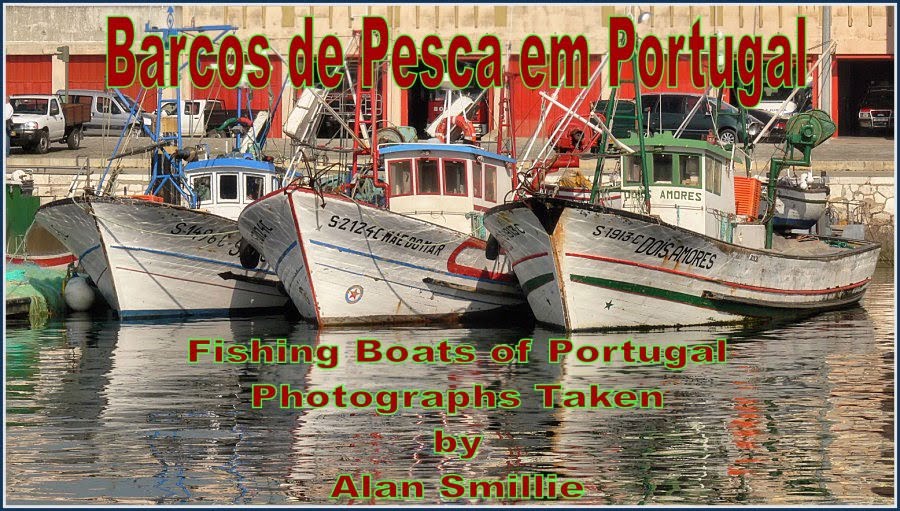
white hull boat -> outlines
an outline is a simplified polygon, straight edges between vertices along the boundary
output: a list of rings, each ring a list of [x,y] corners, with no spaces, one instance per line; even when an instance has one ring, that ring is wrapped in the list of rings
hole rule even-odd
[[[238,222],[242,237],[272,265],[302,316],[320,325],[458,322],[481,319],[497,321],[503,312],[520,308],[527,314],[524,298],[504,256],[490,261],[485,254],[485,242],[469,234],[473,213],[486,200],[495,201],[510,189],[512,172],[497,155],[469,146],[446,144],[401,144],[381,150],[390,179],[376,183],[388,192],[375,203],[388,202],[383,208],[342,195],[325,193],[307,186],[292,185],[267,196],[243,210]]]
[[[776,318],[846,306],[861,299],[877,264],[879,244],[822,238],[779,238],[774,250],[757,250],[729,243],[633,213],[555,199],[528,199],[496,208],[486,215],[485,224],[507,251],[537,321],[568,330],[655,327],[744,322],[750,320]]]
[[[264,157],[267,111],[257,114],[258,125],[240,121],[231,128],[237,150],[210,159],[208,146],[184,147],[181,135],[182,102],[180,89],[174,88],[175,97],[164,105],[176,108],[163,117],[163,101],[158,102],[154,127],[144,127],[153,144],[128,150],[130,131],[124,129],[100,182],[91,193],[47,203],[38,210],[34,221],[54,235],[77,259],[109,306],[123,319],[166,316],[225,315],[285,307],[290,302],[272,271],[258,260],[246,262],[236,219],[243,208],[274,188],[279,176],[272,159]],[[143,195],[127,197],[113,196],[121,157],[150,152],[150,179]],[[174,28],[171,16],[166,29],[152,28],[165,34],[208,30],[225,35],[233,26]],[[236,90],[239,118],[249,89],[243,87]],[[140,114],[134,109],[130,119]]]
[[[54,234],[78,259],[109,305],[123,318],[177,315],[224,314],[241,311],[282,307],[288,302],[273,272],[266,268],[247,270],[239,262],[240,239],[235,221],[203,211],[138,199],[86,196],[55,201],[42,206],[35,221]]]
[[[275,193],[248,207],[238,220],[241,233],[273,266],[301,315],[322,325],[374,323],[418,323],[436,321],[459,321],[468,316],[488,315],[523,304],[523,299],[514,276],[501,262],[485,259],[485,242],[440,225],[355,202],[344,196],[318,194],[310,188],[292,187]]]
[[[878,243],[824,237],[775,233],[775,222],[771,216],[766,224],[744,221],[736,213],[733,155],[728,149],[706,141],[683,140],[666,133],[644,138],[641,134],[623,141],[633,151],[621,157],[623,194],[631,198],[621,209],[539,195],[493,208],[485,214],[484,225],[506,251],[537,321],[568,330],[663,327],[725,323],[742,323],[798,316],[854,304],[861,299],[874,273],[880,248]],[[834,133],[834,125],[824,112],[813,111],[793,117],[787,126],[787,154],[801,153],[803,157],[773,158],[770,166],[769,201],[776,196],[774,183],[785,166],[809,167],[811,150]]]
[[[804,189],[781,180],[777,185],[776,192],[774,216],[775,228],[780,230],[791,229],[808,229],[815,225],[825,213],[828,205],[829,189],[825,184],[818,184]],[[768,208],[768,201],[763,193],[760,202],[760,216],[764,217]]]

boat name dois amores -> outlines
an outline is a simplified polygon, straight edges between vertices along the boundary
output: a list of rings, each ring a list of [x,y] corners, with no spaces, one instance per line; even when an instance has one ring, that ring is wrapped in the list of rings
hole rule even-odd
[[[574,479],[560,479],[556,474],[528,473],[508,474],[507,479],[467,479],[457,474],[445,474],[440,479],[439,497],[449,499],[529,500],[574,500],[583,497],[585,492],[584,484]],[[376,479],[371,474],[363,473],[356,479],[347,473],[339,475],[330,494],[330,499],[403,500],[423,500],[426,496],[426,483],[420,480],[404,480]]]

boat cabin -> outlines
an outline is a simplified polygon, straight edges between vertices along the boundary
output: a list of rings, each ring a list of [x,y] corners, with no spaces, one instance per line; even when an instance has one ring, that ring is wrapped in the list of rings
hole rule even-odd
[[[645,138],[646,155],[648,168],[651,215],[656,216],[667,223],[730,242],[733,223],[736,211],[734,177],[731,153],[721,147],[702,140],[677,139],[667,132]],[[622,156],[621,173],[623,208],[629,211],[641,212],[643,197],[641,159],[639,153]],[[627,145],[637,150],[639,144],[637,138],[621,139]]]
[[[379,148],[382,164],[379,175],[385,184],[387,206],[391,211],[416,217],[463,232],[476,232],[482,229],[481,214],[488,209],[504,202],[510,192],[515,186],[515,160],[471,145],[430,143],[385,144]]]
[[[197,207],[217,215],[236,220],[243,209],[249,204],[281,186],[275,166],[270,162],[227,156],[186,163],[183,170],[187,180],[197,199]]]

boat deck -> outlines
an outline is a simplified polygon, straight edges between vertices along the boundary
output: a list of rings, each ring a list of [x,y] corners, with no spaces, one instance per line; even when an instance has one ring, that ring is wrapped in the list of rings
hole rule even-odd
[[[781,236],[776,234],[773,238],[773,249],[778,252],[797,256],[810,257],[842,253],[846,250],[859,247],[858,243],[848,240],[827,242],[814,236],[795,235],[787,236]]]

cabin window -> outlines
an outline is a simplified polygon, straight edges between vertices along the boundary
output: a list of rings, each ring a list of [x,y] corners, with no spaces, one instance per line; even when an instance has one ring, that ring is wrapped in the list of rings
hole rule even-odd
[[[263,195],[264,181],[264,177],[253,175],[245,175],[245,201],[249,202],[257,200]]]
[[[679,155],[679,164],[680,182],[682,186],[693,187],[700,187],[700,155]]]
[[[444,172],[444,194],[447,195],[468,196],[466,172],[466,160],[443,160]]]
[[[235,174],[224,174],[219,176],[218,188],[219,200],[238,200],[238,176]]]
[[[628,184],[640,184],[642,181],[641,159],[637,157],[624,157],[625,173],[625,182]]]
[[[412,186],[412,160],[390,161],[388,165],[389,173],[389,179],[391,187],[391,196],[411,195],[413,193]]]
[[[721,195],[722,171],[723,166],[720,161],[712,159],[708,159],[707,162],[705,185],[706,190],[717,195]]]
[[[473,194],[475,198],[482,198],[483,183],[482,182],[482,170],[481,166],[475,165],[473,167]]]
[[[662,153],[653,154],[653,171],[654,183],[666,183],[671,184],[673,175],[673,158],[672,154]]]
[[[496,202],[496,185],[497,167],[493,165],[486,165],[484,167],[484,200],[492,202]]]
[[[204,175],[193,178],[192,186],[200,202],[207,202],[211,201],[211,177],[208,175]]]
[[[437,159],[425,159],[423,158],[418,160],[417,176],[416,183],[416,193],[425,195],[432,194],[440,194],[440,179]]]
[[[59,115],[60,113],[60,108],[58,103],[56,100],[52,100],[50,104],[49,115],[54,116]]]

